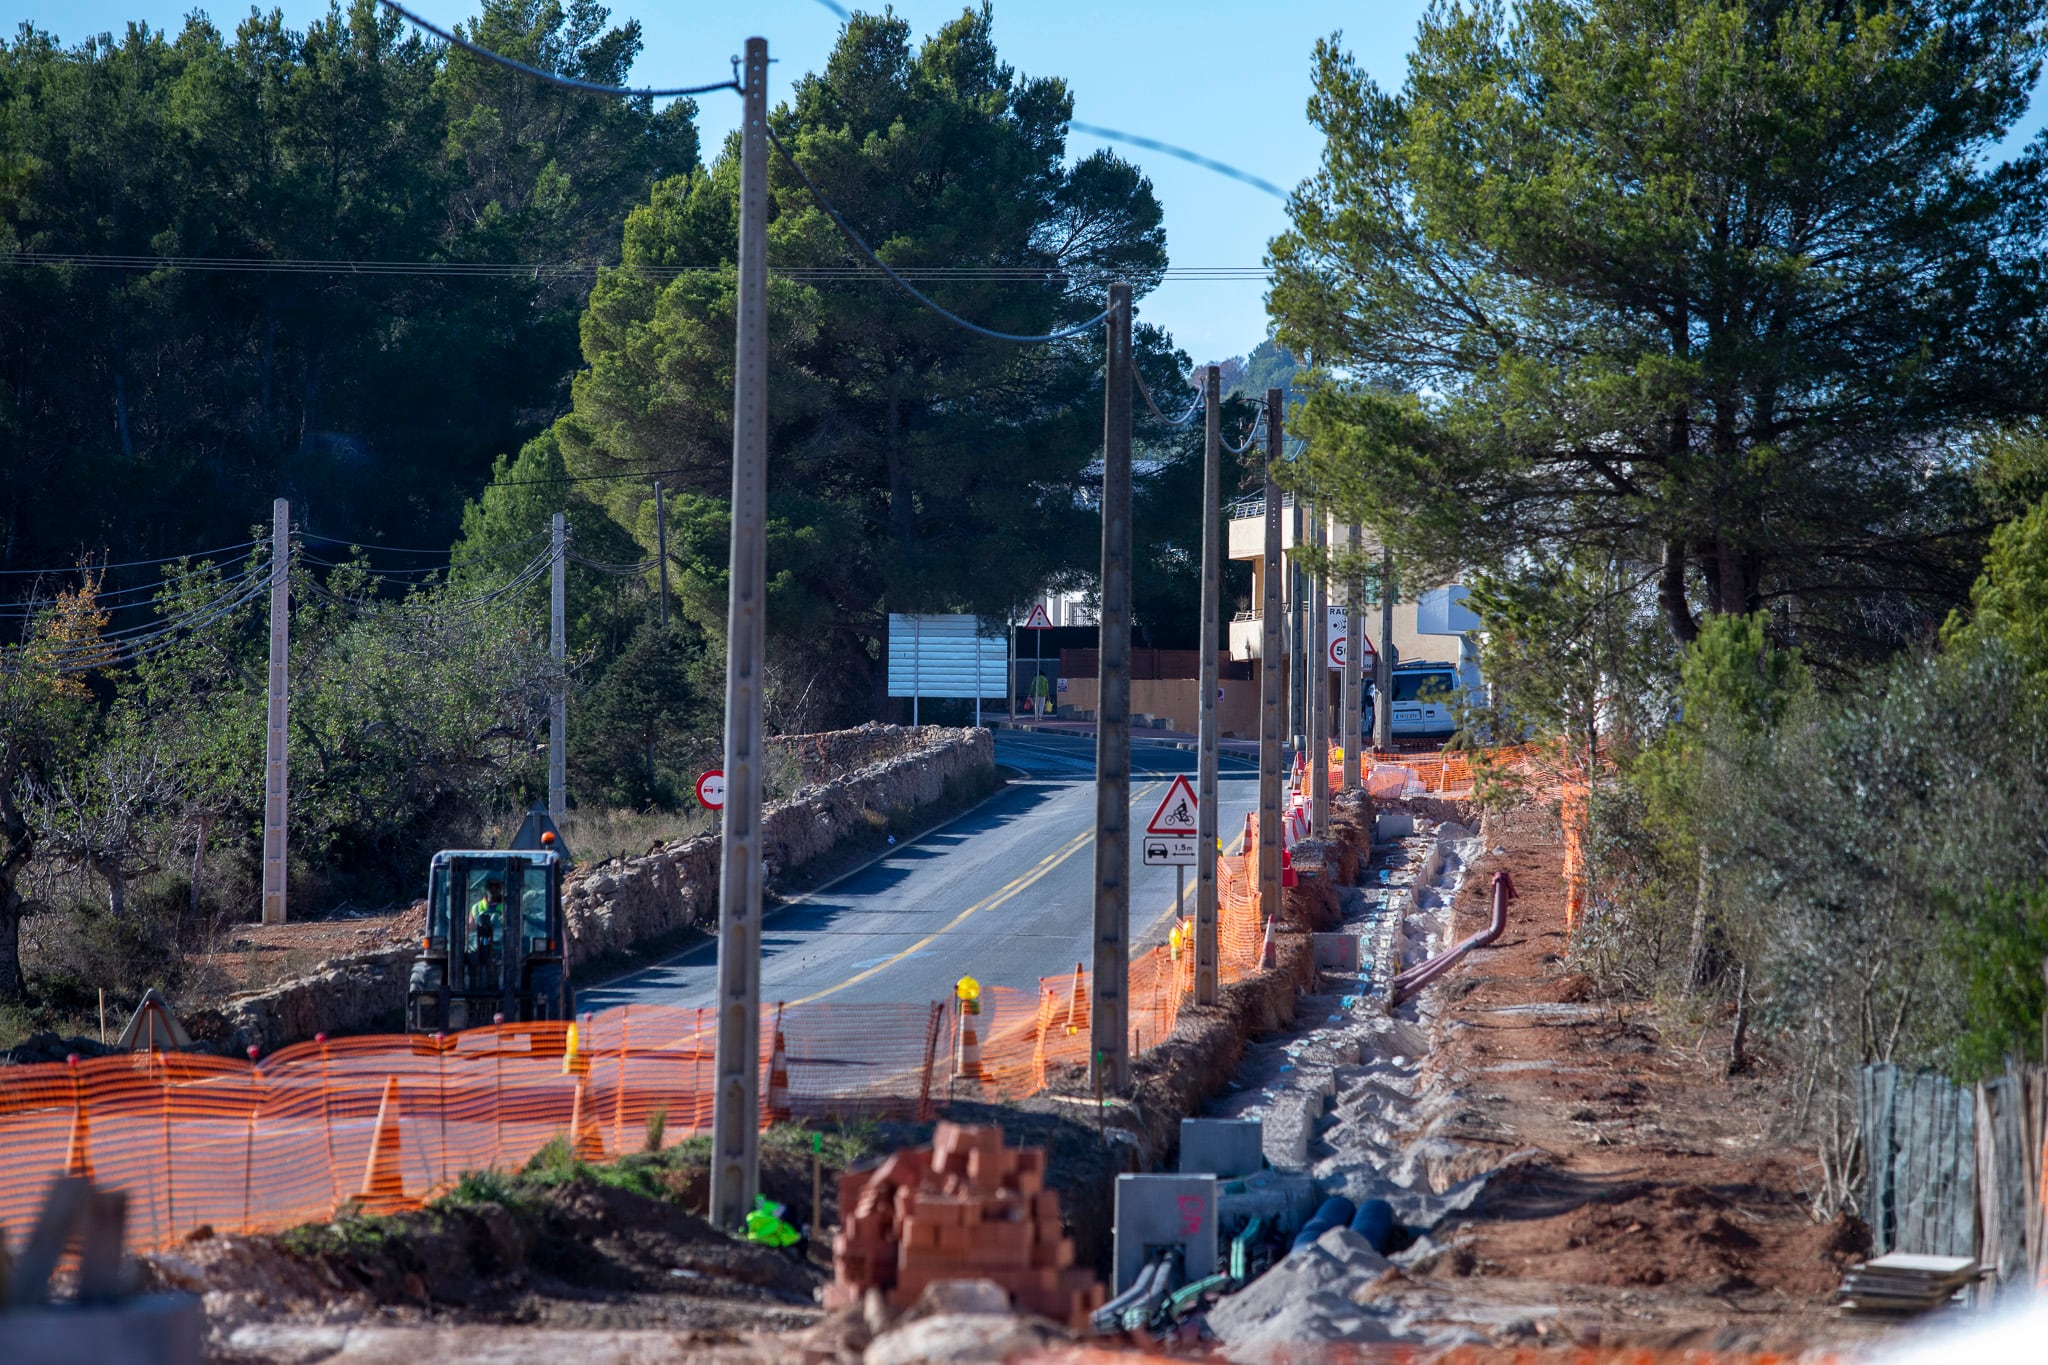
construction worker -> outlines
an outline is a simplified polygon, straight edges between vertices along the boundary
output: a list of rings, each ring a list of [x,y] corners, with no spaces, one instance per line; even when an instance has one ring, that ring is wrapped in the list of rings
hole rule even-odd
[[[469,935],[469,951],[491,950],[497,945],[506,915],[504,882],[501,877],[492,876],[485,881],[483,896],[473,904],[470,915]]]
[[[747,1215],[745,1236],[747,1240],[771,1247],[781,1248],[798,1246],[803,1239],[802,1234],[785,1219],[786,1206],[772,1202],[764,1196],[757,1195],[755,1209]]]

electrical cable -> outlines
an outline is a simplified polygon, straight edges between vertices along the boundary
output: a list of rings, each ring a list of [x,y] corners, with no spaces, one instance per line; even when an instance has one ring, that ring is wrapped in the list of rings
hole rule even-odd
[[[1191,425],[1195,414],[1202,406],[1204,399],[1202,394],[1197,394],[1186,412],[1178,419],[1167,418],[1157,406],[1137,367],[1133,365],[1131,370],[1134,382],[1146,405],[1156,419],[1171,427],[1182,428]]]
[[[632,88],[609,86],[558,75],[505,56],[441,28],[418,16],[391,0],[379,0],[383,5],[417,27],[480,58],[564,88],[590,93],[633,98],[662,98],[698,95],[728,89],[739,92],[742,88],[737,79],[690,87],[664,88]]]
[[[0,266],[35,266],[222,273],[345,274],[372,276],[550,280],[593,277],[602,270],[624,270],[644,278],[662,280],[726,273],[733,264],[663,266],[606,262],[455,262],[247,257],[188,257],[77,252],[0,251]],[[896,267],[896,273],[907,279],[941,282],[995,282],[1062,283],[1071,277],[1063,268],[986,265]],[[886,282],[868,268],[855,266],[771,266],[771,276],[807,283]],[[1272,274],[1266,266],[1167,267],[1158,272],[1160,279],[1178,281],[1267,281]]]
[[[999,332],[972,322],[946,309],[920,291],[899,273],[880,259],[809,178],[771,127],[766,130],[769,140],[780,153],[821,210],[832,220],[859,254],[895,282],[900,289],[929,310],[971,333],[990,339],[1020,344],[1041,344],[1070,339],[1091,331],[1111,315],[1107,308],[1086,322],[1048,334],[1024,335]]]
[[[153,605],[155,596],[170,585],[166,580],[116,590],[95,592],[92,599],[95,608],[113,612],[132,610]],[[20,600],[0,610],[0,619],[28,619],[40,614],[54,605],[54,598],[45,600],[31,598]],[[223,586],[244,580],[255,568],[219,581]],[[118,601],[123,598],[134,598],[140,600]],[[234,563],[246,563],[246,559]]]
[[[201,559],[235,550],[249,548],[260,542],[251,541],[209,550],[168,556],[158,559],[131,561],[117,563],[74,565],[59,569],[0,569],[0,575],[16,576],[73,574],[83,572],[99,572],[112,569],[153,566],[185,560]]]
[[[1214,172],[1239,181],[1285,201],[1288,193],[1271,182],[1228,164],[1181,147],[1141,135],[1132,134],[1070,119],[1068,127],[1074,131],[1112,141],[1122,141],[1151,150],[1160,151]]]
[[[342,538],[322,535],[301,529],[296,534],[300,540],[312,540],[354,548],[383,550],[393,552],[447,558],[453,553],[452,549],[429,549],[381,544],[362,540]]]

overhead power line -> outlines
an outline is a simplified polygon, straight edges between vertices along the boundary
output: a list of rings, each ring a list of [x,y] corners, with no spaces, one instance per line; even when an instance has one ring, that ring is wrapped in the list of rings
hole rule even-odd
[[[1189,426],[1205,400],[1200,393],[1195,396],[1186,412],[1179,418],[1168,418],[1160,410],[1135,366],[1132,366],[1132,376],[1136,387],[1147,407],[1155,418],[1168,426],[1182,428]]]
[[[916,288],[907,278],[881,260],[810,179],[771,126],[767,130],[768,139],[796,175],[817,205],[838,227],[842,234],[861,256],[896,283],[899,288],[930,311],[971,333],[990,339],[1021,344],[1043,344],[1073,338],[1093,330],[1109,317],[1111,310],[1105,309],[1087,321],[1052,333],[1031,335],[1005,333],[988,328],[953,313]]]
[[[1126,142],[1151,150],[1162,152],[1251,186],[1284,201],[1288,197],[1286,191],[1271,182],[1239,168],[1184,148],[1148,137],[1081,122],[1070,120],[1069,126],[1072,130],[1108,140]]]
[[[720,90],[740,91],[737,79],[687,87],[665,88],[631,88],[605,85],[564,76],[535,67],[498,53],[441,28],[418,16],[391,0],[379,0],[384,6],[419,28],[446,42],[502,67],[528,75],[559,87],[587,93],[638,98],[663,98],[698,95]]]
[[[732,264],[656,266],[605,262],[467,262],[248,257],[193,257],[91,252],[0,251],[0,266],[127,270],[148,273],[157,272],[283,274],[342,274],[381,277],[556,280],[594,278],[602,270],[623,270],[647,278],[661,280],[732,273]],[[1073,277],[1060,268],[984,265],[892,267],[890,272],[903,279],[939,282],[1009,282],[1063,285]],[[1265,266],[1164,267],[1161,278],[1178,282],[1268,282],[1272,272]],[[866,267],[769,266],[773,277],[804,283],[885,282],[885,277]]]
[[[152,567],[184,560],[203,559],[250,547],[257,543],[252,541],[218,548],[185,553],[158,558],[114,563],[95,563],[90,561],[58,568],[20,569],[0,569],[0,575],[15,576],[47,575],[53,576],[137,567]]]

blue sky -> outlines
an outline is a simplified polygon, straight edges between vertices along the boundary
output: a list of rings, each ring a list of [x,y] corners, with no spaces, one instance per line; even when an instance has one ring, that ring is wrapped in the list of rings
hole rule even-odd
[[[1289,188],[1315,169],[1320,144],[1305,115],[1315,39],[1342,29],[1346,45],[1383,85],[1399,85],[1424,0],[1289,0],[1263,4],[1209,0],[996,0],[996,41],[1004,58],[1024,74],[1064,76],[1075,96],[1075,119],[1186,146]],[[638,17],[646,44],[634,74],[636,82],[673,86],[723,78],[746,36],[765,35],[778,64],[772,97],[782,99],[795,79],[819,67],[841,23],[820,0],[752,0],[746,6],[700,0],[611,0],[614,18]],[[1283,221],[1282,203],[1266,194],[1158,152],[1126,146],[1118,151],[1147,171],[1165,208],[1169,250],[1175,266],[1256,266]],[[1197,363],[1245,352],[1266,333],[1262,286],[1257,281],[1169,281],[1140,307],[1143,319],[1165,326]],[[221,28],[230,30],[249,9],[244,2],[196,5],[192,0],[10,0],[3,12],[6,32],[25,19],[69,42],[137,20],[174,30],[194,8],[204,8]],[[897,0],[894,7],[921,37],[961,11],[963,0]],[[707,149],[715,149],[737,116],[737,97],[719,93],[703,99],[700,123]],[[447,26],[472,14],[475,0],[401,0],[431,21]],[[288,23],[301,25],[327,8],[325,0],[283,0]],[[2041,127],[2048,101],[2037,97],[2025,133]],[[1082,154],[1103,144],[1077,132],[1069,147]]]

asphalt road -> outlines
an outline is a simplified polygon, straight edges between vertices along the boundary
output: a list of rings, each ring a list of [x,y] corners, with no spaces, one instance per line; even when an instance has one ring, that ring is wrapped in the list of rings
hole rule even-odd
[[[970,974],[986,984],[1035,990],[1038,978],[1067,973],[1088,957],[1093,907],[1094,739],[997,731],[996,756],[1013,778],[996,797],[936,831],[901,845],[882,860],[813,893],[770,908],[764,922],[763,1000],[768,1003],[921,1001],[948,998],[958,977]],[[1143,866],[1137,836],[1178,773],[1196,774],[1195,752],[1141,741],[1133,745],[1131,929],[1134,948],[1160,940],[1170,928],[1175,904],[1175,869]],[[578,1009],[600,1011],[628,1003],[696,1007],[715,1003],[715,943],[704,943],[666,961],[605,984],[578,990]],[[1256,800],[1256,762],[1225,752],[1220,766],[1218,828],[1226,850],[1233,847]],[[1189,868],[1184,913],[1193,914],[1194,874]]]

